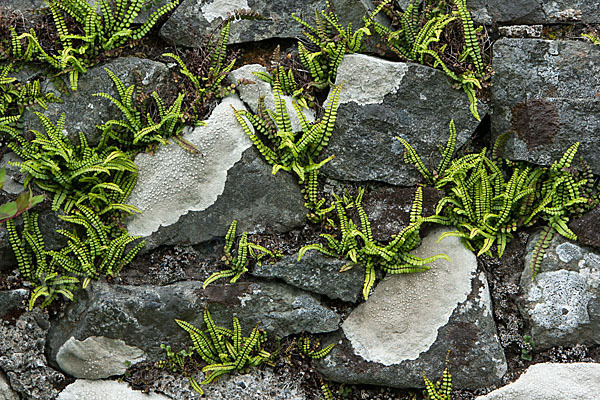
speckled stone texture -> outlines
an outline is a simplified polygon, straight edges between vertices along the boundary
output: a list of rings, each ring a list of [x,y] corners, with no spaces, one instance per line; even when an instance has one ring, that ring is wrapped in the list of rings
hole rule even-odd
[[[492,115],[492,132],[495,137],[509,130],[515,131],[506,144],[503,155],[509,159],[523,160],[542,165],[549,165],[563,155],[568,148],[576,142],[581,142],[574,166],[581,155],[596,174],[600,173],[600,157],[598,144],[600,140],[600,48],[588,42],[531,39],[500,39],[493,46],[493,68],[495,72],[492,81],[492,96],[495,111]]]
[[[600,343],[600,253],[596,250],[581,246],[558,235],[552,241],[547,249],[535,280],[531,280],[531,272],[528,266],[532,250],[538,236],[534,235],[530,240],[527,247],[528,253],[525,259],[521,285],[524,294],[522,313],[531,329],[531,334],[535,341],[535,348],[541,350],[560,345],[570,346],[580,344],[592,345]]]
[[[136,391],[131,388],[124,382],[93,380],[85,380],[79,379],[65,388],[59,395],[56,400],[104,400],[108,399],[131,400],[169,400],[169,397],[159,394],[153,393],[147,394],[140,391]]]
[[[600,380],[600,363],[578,363],[566,364],[544,363],[530,366],[515,382],[493,391],[485,396],[478,396],[476,400],[574,400],[598,400],[598,384]]]
[[[428,376],[436,376],[443,367],[447,350],[451,351],[450,363],[454,386],[458,388],[476,388],[499,383],[507,368],[505,358],[497,337],[491,307],[491,302],[485,274],[478,271],[475,255],[464,247],[456,237],[445,238],[439,243],[435,242],[443,231],[438,229],[430,233],[415,252],[420,258],[442,253],[447,254],[452,261],[438,260],[433,263],[430,270],[422,273],[387,277],[379,283],[367,301],[357,307],[343,323],[343,331],[331,337],[329,342],[341,340],[328,356],[318,362],[318,370],[328,378],[339,382],[372,384],[404,388],[419,387],[423,386],[421,372],[425,371]]]
[[[478,125],[478,121],[470,114],[468,97],[462,91],[453,89],[442,71],[418,64],[389,61],[365,55],[354,54],[345,56],[338,70],[336,84],[344,83],[340,93],[340,104],[332,137],[326,150],[336,157],[322,168],[323,173],[334,179],[356,181],[378,181],[399,185],[410,186],[416,183],[419,175],[413,166],[405,164],[402,155],[405,147],[394,136],[400,136],[409,142],[421,156],[425,164],[433,168],[439,163],[440,153],[437,149],[438,144],[444,146],[449,135],[449,121],[454,119],[458,135],[457,148],[461,147],[472,134]],[[479,112],[481,116],[485,115],[487,107],[480,103]]]

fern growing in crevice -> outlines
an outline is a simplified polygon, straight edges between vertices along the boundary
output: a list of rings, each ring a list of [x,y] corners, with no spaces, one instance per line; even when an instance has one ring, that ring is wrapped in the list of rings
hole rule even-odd
[[[364,189],[360,189],[356,198],[346,201],[337,196],[335,205],[338,217],[339,239],[329,234],[320,234],[327,242],[327,247],[320,244],[311,244],[301,248],[298,259],[300,260],[308,250],[316,250],[328,256],[335,257],[341,256],[351,262],[340,269],[340,273],[357,265],[365,266],[365,278],[363,288],[363,296],[366,301],[376,280],[376,267],[389,274],[398,274],[420,272],[430,269],[428,264],[440,258],[449,260],[445,253],[425,258],[421,258],[408,253],[417,247],[420,242],[419,229],[424,222],[439,222],[439,217],[422,217],[422,188],[418,187],[416,192],[410,214],[410,224],[393,236],[391,241],[386,244],[380,243],[374,239],[368,218],[362,206],[362,198],[364,194]],[[356,223],[348,214],[349,209],[355,209],[360,222]]]
[[[327,145],[332,134],[337,114],[341,84],[334,88],[329,95],[328,104],[322,117],[317,121],[310,123],[297,103],[291,102],[299,121],[301,131],[293,132],[290,118],[277,76],[273,88],[275,110],[264,110],[264,103],[261,99],[257,115],[245,110],[234,110],[236,118],[267,162],[273,166],[273,175],[282,170],[293,172],[298,178],[299,184],[304,185],[305,197],[307,201],[305,204],[308,209],[320,208],[324,203],[317,199],[317,178],[319,169],[333,158],[333,155],[318,162],[321,152]]]
[[[225,254],[222,259],[226,266],[231,266],[227,270],[215,272],[208,278],[204,282],[202,286],[204,290],[210,283],[222,278],[231,278],[229,283],[234,283],[240,278],[242,274],[248,271],[250,260],[254,260],[260,265],[263,258],[267,256],[275,256],[277,255],[262,246],[249,242],[248,243],[247,232],[244,231],[239,241],[237,249],[233,249],[236,234],[237,222],[235,219],[231,224],[226,235],[224,248]]]
[[[4,117],[8,113],[14,113],[18,116],[22,115],[25,108],[36,104],[47,110],[47,103],[61,102],[61,100],[52,93],[43,93],[39,79],[24,83],[18,82],[16,78],[8,76],[13,69],[13,64],[8,64],[0,68],[0,116]]]
[[[434,383],[423,373],[423,378],[425,385],[425,389],[423,394],[425,397],[425,399],[432,400],[450,400],[452,392],[452,376],[449,371],[448,364],[449,351],[446,357],[446,364],[444,369],[440,380]]]
[[[247,338],[243,336],[240,322],[237,317],[233,317],[233,330],[217,326],[205,307],[203,317],[206,326],[204,330],[198,328],[188,322],[176,319],[175,322],[188,333],[193,344],[193,348],[197,354],[207,365],[203,367],[202,371],[205,375],[205,379],[198,384],[190,372],[189,378],[192,388],[199,393],[203,394],[201,386],[210,383],[222,375],[238,371],[244,371],[250,368],[255,367],[268,360],[272,355],[263,348],[267,338],[266,332],[255,327]]]
[[[35,139],[29,143],[21,134],[12,133],[13,142],[8,146],[25,161],[12,163],[20,167],[22,172],[27,173],[26,184],[32,179],[39,188],[53,193],[52,210],[62,209],[68,214],[76,204],[94,208],[101,214],[123,211],[130,213],[139,211],[134,206],[123,204],[133,188],[137,179],[137,167],[126,154],[115,147],[102,146],[93,148],[89,146],[83,133],[79,133],[79,146],[74,146],[63,132],[65,128],[65,114],[54,124],[43,114],[37,113],[45,132],[33,131]]]
[[[305,335],[298,337],[298,344],[297,344],[300,354],[310,357],[312,359],[319,359],[325,357],[332,350],[335,345],[335,343],[330,344],[320,349],[318,348],[320,344],[318,341],[311,343],[310,338]]]

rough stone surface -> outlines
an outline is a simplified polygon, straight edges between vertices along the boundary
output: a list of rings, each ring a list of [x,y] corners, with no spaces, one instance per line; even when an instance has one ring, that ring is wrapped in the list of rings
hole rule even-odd
[[[301,379],[294,376],[287,376],[275,373],[271,368],[250,369],[247,374],[238,374],[224,375],[211,384],[203,386],[204,397],[199,395],[191,389],[188,379],[178,375],[172,375],[167,371],[161,371],[159,376],[152,381],[152,389],[164,393],[174,399],[181,400],[188,400],[204,398],[214,400],[261,400],[265,399],[278,400],[305,400],[309,399],[304,392]],[[205,377],[200,373],[195,376],[196,381],[200,382]]]
[[[475,400],[564,400],[568,399],[587,400],[594,400],[598,398],[598,382],[600,382],[600,363],[573,363],[567,364],[543,363],[530,366],[515,382],[493,391],[485,396],[479,396]]]
[[[267,21],[250,21],[246,20],[234,21],[231,27],[229,43],[237,43],[277,38],[294,38],[302,36],[302,26],[293,19],[290,14],[294,13],[310,22],[314,15],[315,10],[324,9],[325,0],[280,1],[254,0],[183,0],[175,12],[163,26],[160,33],[166,40],[180,46],[193,47],[198,47],[203,41],[204,36],[213,33],[227,15],[235,10],[251,10],[271,19]],[[362,17],[367,9],[364,4],[370,1],[333,0],[337,10],[344,10],[340,13],[342,25],[346,26],[348,22],[353,22],[354,27],[362,26]]]
[[[17,290],[4,291],[0,291],[0,320],[5,320],[10,321],[15,319],[23,313],[26,307],[26,303],[28,299],[28,291],[25,289],[15,289]]]
[[[5,372],[12,388],[16,392],[24,399],[33,400],[50,400],[55,398],[59,392],[54,388],[64,382],[64,376],[52,368],[48,367],[45,355],[46,336],[50,325],[47,313],[36,309],[11,318],[5,319],[6,315],[0,321],[0,370]]]
[[[503,352],[498,341],[492,313],[489,291],[485,274],[477,271],[477,262],[474,254],[466,249],[455,236],[435,243],[443,230],[435,230],[425,238],[415,254],[422,257],[442,253],[447,254],[453,261],[437,260],[428,272],[411,275],[387,277],[377,286],[367,302],[363,303],[353,311],[343,324],[344,340],[324,359],[318,363],[318,369],[328,378],[339,382],[385,385],[406,388],[423,386],[421,372],[425,371],[430,376],[436,376],[442,368],[447,349],[451,351],[450,364],[455,388],[475,388],[499,383],[507,368]]]
[[[0,400],[19,400],[18,396],[11,388],[5,375],[0,370]]]
[[[522,313],[531,329],[531,334],[534,339],[536,348],[541,350],[560,345],[592,344],[600,344],[600,253],[567,240],[557,235],[550,244],[543,258],[540,271],[533,282],[531,278],[531,272],[528,266],[533,247],[537,239],[537,234],[530,239],[521,281],[524,297]]]
[[[116,375],[120,375],[124,374],[129,365],[133,365],[144,360],[144,352],[136,347],[126,345],[122,340],[108,338],[103,336],[93,336],[80,341],[72,337],[63,344],[59,349],[56,358],[57,363],[61,370],[76,378],[89,379],[101,379]]]
[[[62,99],[63,103],[49,103],[47,112],[37,106],[26,110],[23,117],[25,129],[43,130],[38,118],[32,111],[41,112],[50,118],[51,122],[56,122],[64,111],[66,115],[66,126],[67,136],[76,143],[78,143],[78,131],[84,132],[91,146],[99,142],[101,133],[95,126],[111,119],[122,120],[122,114],[115,105],[107,99],[101,97],[91,96],[95,93],[103,92],[119,99],[112,81],[103,68],[108,68],[120,78],[126,87],[135,84],[138,88],[140,83],[142,90],[150,92],[164,85],[168,82],[170,75],[166,65],[162,63],[135,57],[113,59],[105,64],[88,69],[86,73],[81,75],[78,84],[78,91],[70,92],[68,96],[59,91],[49,82],[44,90],[53,92]]]
[[[600,13],[596,0],[556,0],[552,1],[540,0],[470,0],[468,4],[475,22],[487,24],[498,23],[541,24],[562,23],[570,23],[578,21],[584,21],[588,23],[600,23]]]
[[[388,61],[360,54],[345,55],[338,71],[336,84],[345,82],[340,94],[340,103],[333,135],[326,150],[327,155],[334,154],[335,158],[323,167],[323,172],[333,179],[359,181],[381,181],[398,185],[412,186],[417,182],[418,172],[410,165],[404,164],[402,156],[404,149],[400,141],[396,140],[395,135],[407,140],[421,156],[426,165],[438,165],[440,154],[436,146],[445,144],[449,135],[448,124],[454,118],[458,134],[457,147],[462,146],[474,131],[478,123],[469,111],[469,102],[464,92],[452,88],[443,72],[419,64]],[[478,110],[481,116],[485,115],[487,107],[481,103]]]
[[[338,299],[349,302],[357,302],[362,295],[362,289],[364,278],[364,270],[358,267],[345,272],[339,273],[340,268],[348,263],[348,261],[326,257],[320,253],[309,250],[299,262],[298,255],[294,254],[286,257],[274,264],[263,263],[261,267],[256,265],[251,275],[264,278],[275,278],[280,279],[293,286],[309,291],[324,295],[333,299]]]
[[[213,113],[207,128],[197,128],[185,137],[193,143],[202,151],[202,155],[187,153],[176,145],[162,147],[154,155],[142,154],[136,158],[140,173],[136,187],[128,200],[144,212],[139,216],[134,216],[126,225],[131,234],[146,236],[146,251],[162,245],[194,244],[224,236],[232,220],[238,220],[238,232],[260,232],[268,228],[282,233],[305,222],[304,200],[296,182],[290,174],[282,173],[272,176],[271,168],[252,145],[231,112],[230,103],[241,109],[241,103],[234,97],[221,104]]]
[[[236,84],[241,80],[251,81],[255,83],[247,83],[237,86],[240,98],[249,107],[252,112],[257,113],[259,98],[264,96],[266,109],[274,110],[275,106],[273,92],[270,84],[253,75],[253,72],[267,72],[266,68],[258,64],[249,64],[242,67],[231,72],[228,78],[229,82]],[[296,132],[301,130],[299,120],[292,105],[292,98],[289,96],[283,96],[290,119],[292,130]],[[304,113],[309,122],[314,122],[314,111],[311,109],[303,109]]]
[[[586,213],[578,218],[571,219],[568,225],[571,230],[577,235],[577,242],[587,246],[592,246],[600,249],[600,235],[598,235],[597,229],[600,225],[600,207],[596,207],[596,208]]]
[[[120,399],[118,400],[168,400],[169,397],[159,394],[154,393],[146,394],[140,391],[136,391],[129,387],[126,383],[113,381],[89,380],[79,379],[68,386],[58,395],[57,400],[78,400],[82,399],[91,400]]]
[[[2,4],[0,4],[0,8],[5,8],[12,11],[31,11],[36,10],[47,7],[46,3],[42,0],[3,0]]]
[[[574,41],[555,41],[532,39],[501,39],[494,44],[493,66],[495,73],[493,78],[492,95],[494,103],[494,112],[492,116],[492,129],[495,136],[510,130],[517,132],[508,141],[503,154],[510,159],[524,160],[543,165],[549,165],[562,156],[567,149],[577,141],[581,142],[577,158],[582,155],[596,173],[600,173],[600,157],[597,144],[600,139],[600,92],[600,48],[590,43]]]
[[[87,291],[78,293],[78,301],[70,304],[63,317],[53,322],[48,339],[51,359],[55,361],[58,350],[71,337],[81,340],[91,336],[103,336],[123,340],[127,345],[138,347],[146,353],[150,361],[164,357],[164,351],[158,346],[162,343],[187,343],[190,337],[174,322],[175,318],[187,321],[197,326],[203,326],[202,311],[207,306],[217,324],[230,328],[232,315],[238,315],[247,334],[257,323],[272,335],[284,336],[304,331],[315,332],[330,332],[338,329],[339,317],[335,312],[321,304],[317,298],[307,293],[283,284],[266,282],[261,283],[241,282],[234,285],[210,285],[206,290],[202,290],[202,282],[188,281],[160,287],[152,286],[137,286],[111,285],[93,281]]]

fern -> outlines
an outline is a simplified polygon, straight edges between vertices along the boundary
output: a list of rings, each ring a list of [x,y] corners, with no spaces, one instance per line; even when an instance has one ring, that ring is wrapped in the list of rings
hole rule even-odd
[[[237,317],[233,317],[233,330],[216,326],[208,310],[204,309],[203,317],[206,327],[204,331],[185,321],[175,319],[178,325],[189,334],[195,351],[207,365],[201,369],[206,378],[199,384],[189,378],[193,388],[202,395],[201,385],[209,384],[221,375],[235,371],[244,371],[252,367],[256,367],[270,358],[271,354],[264,350],[263,345],[266,341],[267,337],[265,332],[255,327],[247,338],[242,336],[240,323]]]
[[[62,209],[69,214],[75,204],[92,207],[102,214],[122,210],[137,211],[134,207],[123,204],[137,176],[137,167],[124,153],[115,147],[102,146],[95,148],[89,147],[83,134],[79,134],[80,145],[75,147],[63,133],[65,125],[65,114],[54,124],[47,117],[40,113],[36,113],[46,133],[34,131],[35,139],[29,143],[19,134],[13,135],[14,142],[9,144],[10,148],[25,161],[12,163],[20,167],[21,171],[28,174],[27,181],[33,179],[37,186],[44,190],[54,193],[52,204],[52,210]]]
[[[225,254],[222,259],[226,265],[230,265],[229,269],[213,273],[210,277],[205,280],[203,284],[203,290],[211,283],[221,278],[231,278],[229,283],[235,283],[240,277],[244,273],[248,271],[248,266],[251,260],[255,260],[260,266],[262,258],[266,256],[277,256],[273,253],[262,246],[247,241],[247,232],[244,231],[238,243],[238,248],[233,256],[233,244],[235,237],[237,222],[235,219],[231,224],[226,235]]]
[[[306,336],[301,336],[298,340],[297,346],[300,353],[309,357],[312,359],[319,359],[325,357],[332,350],[335,345],[334,343],[328,345],[318,350],[319,344],[318,342],[311,344],[310,339]]]
[[[451,400],[452,384],[452,377],[449,371],[448,366],[448,359],[449,351],[446,360],[446,365],[443,371],[442,375],[441,380],[435,383],[430,380],[423,371],[423,377],[425,385],[425,389],[424,394],[425,398],[429,400]]]
[[[376,267],[389,274],[396,274],[420,272],[430,268],[426,265],[440,258],[449,259],[446,255],[442,254],[422,259],[407,253],[416,248],[420,241],[419,232],[420,226],[426,222],[438,222],[436,218],[428,217],[424,218],[419,214],[422,207],[422,188],[418,187],[411,213],[411,223],[397,234],[388,244],[382,244],[374,240],[368,218],[362,206],[362,199],[365,189],[360,189],[356,198],[348,202],[337,196],[335,205],[338,216],[340,237],[336,238],[329,234],[321,234],[327,241],[327,247],[317,244],[308,245],[301,248],[298,259],[300,260],[307,250],[316,250],[328,256],[341,256],[352,262],[341,269],[344,271],[358,264],[365,266],[365,278],[363,288],[363,298],[368,298],[376,277]],[[360,221],[359,225],[348,215],[347,209],[355,209]]]

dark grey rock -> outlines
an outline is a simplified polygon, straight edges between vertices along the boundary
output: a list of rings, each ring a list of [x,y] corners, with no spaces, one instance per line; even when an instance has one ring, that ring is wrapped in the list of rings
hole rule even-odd
[[[567,226],[577,235],[577,242],[583,245],[600,248],[600,235],[597,234],[597,229],[600,224],[600,207],[597,207],[577,218],[572,218]]]
[[[324,9],[325,0],[280,1],[258,0],[183,0],[179,7],[163,26],[160,33],[168,41],[180,46],[197,47],[203,42],[205,36],[214,32],[227,15],[237,9],[253,11],[271,19],[267,21],[250,21],[246,20],[234,21],[231,27],[229,43],[238,43],[277,38],[292,38],[301,37],[303,27],[292,18],[290,14],[294,13],[310,23],[314,18],[314,11]],[[369,0],[356,1],[344,0],[333,1],[344,28],[348,22],[352,22],[355,30],[362,25],[362,17],[368,9],[363,3],[370,4]]]
[[[529,265],[532,249],[539,235],[534,235],[528,243],[521,283],[524,296],[521,312],[530,327],[536,350],[542,350],[556,346],[572,346],[578,344],[591,345],[600,344],[600,252],[581,246],[558,235],[554,237],[545,253],[536,279],[532,281]]]
[[[139,154],[135,161],[139,168],[138,182],[128,201],[140,209],[143,214],[134,216],[126,223],[130,234],[143,236],[147,241],[146,251],[160,245],[195,244],[225,235],[233,219],[238,220],[238,232],[261,232],[268,228],[282,233],[304,223],[306,212],[303,198],[297,183],[290,173],[280,172],[273,177],[271,168],[256,149],[233,115],[232,106],[240,110],[244,106],[236,96],[230,96],[214,109],[205,127],[197,127],[185,133],[184,138],[198,147],[202,154],[190,154],[176,144],[163,146],[153,154]]]
[[[4,291],[0,291],[0,320],[8,320],[15,319],[25,311],[29,292],[25,289],[15,289],[17,290]]]
[[[25,112],[23,117],[25,129],[43,130],[38,118],[32,111],[42,112],[53,122],[57,121],[62,113],[66,113],[66,121],[65,128],[68,136],[74,143],[78,144],[78,131],[84,132],[91,146],[97,144],[100,138],[101,132],[95,127],[111,119],[119,120],[123,118],[122,114],[115,105],[107,99],[91,95],[101,92],[107,93],[119,99],[112,81],[103,68],[108,68],[120,78],[126,87],[133,84],[145,91],[150,92],[168,83],[170,75],[166,65],[162,63],[135,57],[129,57],[116,59],[89,69],[85,74],[80,74],[77,91],[71,92],[67,95],[56,89],[53,84],[48,82],[44,85],[46,90],[53,92],[62,99],[63,103],[49,103],[47,112],[38,106],[30,108]]]
[[[19,394],[21,398],[35,400],[54,400],[58,394],[57,387],[64,383],[65,377],[60,373],[48,366],[45,354],[46,337],[50,325],[47,313],[38,309],[25,313],[14,320],[7,321],[0,318],[0,370],[4,371],[13,390]]]
[[[1,370],[0,372],[0,400],[19,400],[19,398],[17,394],[12,390],[9,384],[8,379]]]
[[[332,154],[336,157],[322,168],[324,173],[333,179],[357,181],[381,181],[398,185],[410,186],[415,184],[419,175],[413,166],[404,163],[402,155],[405,147],[394,136],[399,136],[407,140],[416,150],[430,169],[439,163],[440,153],[437,146],[446,144],[449,135],[448,124],[453,118],[458,132],[457,147],[462,146],[473,133],[478,123],[469,110],[469,101],[463,91],[453,89],[444,72],[418,64],[388,61],[364,55],[353,54],[345,56],[338,70],[336,83],[345,82],[340,94],[340,101],[335,128],[328,146],[323,153],[326,157]],[[488,107],[479,103],[479,115],[484,116]]]
[[[437,377],[442,370],[447,351],[451,351],[449,365],[453,378],[453,387],[472,389],[498,384],[507,369],[505,357],[497,337],[491,306],[491,301],[485,273],[478,271],[476,256],[464,247],[456,237],[446,238],[439,243],[435,242],[443,230],[436,230],[423,239],[423,244],[415,251],[416,255],[423,257],[441,253],[447,254],[452,261],[436,260],[430,270],[422,273],[386,277],[375,289],[367,301],[354,310],[342,325],[343,330],[330,337],[328,342],[339,341],[331,353],[317,363],[317,369],[329,379],[344,383],[381,385],[403,388],[423,387],[422,370],[430,377]]]
[[[304,331],[317,333],[334,331],[338,328],[339,317],[335,312],[321,304],[318,299],[307,293],[280,283],[257,283],[245,282],[232,285],[210,285],[206,290],[202,290],[202,282],[189,281],[161,287],[112,285],[93,281],[87,291],[79,291],[77,301],[70,304],[62,317],[53,323],[48,337],[50,358],[55,361],[58,350],[71,336],[80,341],[92,336],[103,336],[124,341],[127,345],[137,347],[145,352],[151,361],[164,357],[164,351],[159,347],[161,343],[174,345],[189,342],[189,335],[174,322],[175,318],[187,321],[199,327],[203,326],[203,309],[207,306],[217,325],[230,327],[233,314],[239,317],[246,335],[257,323],[272,336],[283,336]]]
[[[2,4],[0,4],[0,8],[5,8],[11,11],[21,11],[19,12],[34,11],[42,8],[46,8],[48,6],[44,0],[3,0]]]
[[[492,129],[495,137],[511,129],[517,133],[509,139],[503,154],[510,159],[524,160],[543,165],[549,165],[562,156],[567,149],[577,141],[581,142],[577,158],[582,155],[596,173],[600,173],[600,158],[597,145],[600,138],[600,88],[600,48],[589,43],[572,41],[555,41],[531,39],[501,39],[494,44],[493,67],[495,71],[492,89],[494,112],[492,116]]]
[[[364,278],[364,269],[357,266],[348,271],[339,272],[340,268],[350,261],[327,257],[316,251],[308,251],[299,262],[297,254],[287,256],[274,264],[264,263],[260,266],[256,265],[252,272],[254,276],[265,278],[274,278],[281,279],[291,285],[305,290],[324,295],[333,299],[338,299],[349,302],[357,302],[362,295],[362,289]]]

